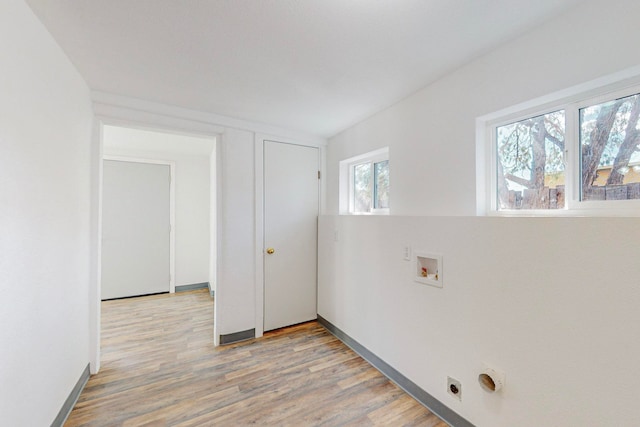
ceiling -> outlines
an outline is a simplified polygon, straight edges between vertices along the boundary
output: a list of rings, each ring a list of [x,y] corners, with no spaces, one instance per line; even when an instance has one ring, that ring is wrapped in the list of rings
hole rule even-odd
[[[407,96],[452,70],[577,5],[580,0],[172,0],[26,0],[83,76],[92,90],[99,91],[267,124],[329,137]]]

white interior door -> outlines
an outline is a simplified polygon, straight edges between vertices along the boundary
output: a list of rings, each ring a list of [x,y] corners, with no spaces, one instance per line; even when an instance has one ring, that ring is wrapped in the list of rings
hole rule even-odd
[[[108,299],[170,291],[170,165],[104,160],[103,175],[102,246],[102,265],[101,298]]]
[[[318,148],[266,141],[264,145],[264,240],[265,244],[264,261],[264,330],[271,330],[317,318],[317,220],[319,208]]]

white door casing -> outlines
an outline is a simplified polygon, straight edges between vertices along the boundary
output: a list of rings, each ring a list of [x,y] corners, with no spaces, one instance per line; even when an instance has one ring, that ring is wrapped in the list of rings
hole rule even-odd
[[[264,141],[264,307],[264,331],[271,330],[317,318],[317,221],[319,210],[319,148],[269,141]],[[271,248],[273,253],[266,252]]]
[[[171,291],[171,256],[171,210],[170,206],[171,170],[170,165],[104,159],[103,168],[102,245],[102,274],[101,299],[107,299]]]

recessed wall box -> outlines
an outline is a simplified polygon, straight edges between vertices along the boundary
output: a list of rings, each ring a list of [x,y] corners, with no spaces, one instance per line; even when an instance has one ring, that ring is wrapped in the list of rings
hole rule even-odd
[[[441,255],[431,254],[415,251],[414,250],[413,265],[413,269],[414,280],[420,283],[442,288],[443,286],[443,264]]]

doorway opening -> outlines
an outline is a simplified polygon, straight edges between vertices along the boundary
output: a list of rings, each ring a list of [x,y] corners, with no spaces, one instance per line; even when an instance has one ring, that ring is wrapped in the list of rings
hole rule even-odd
[[[169,250],[163,252],[157,257],[163,264],[150,260],[152,252],[157,249],[158,243],[153,243],[154,249],[140,251],[129,265],[150,263],[153,267],[147,267],[143,270],[159,271],[164,282],[148,292],[133,291],[121,293],[121,298],[146,293],[182,291],[206,287],[213,298],[215,290],[216,259],[216,136],[189,134],[167,130],[154,130],[98,122],[97,137],[100,163],[97,167],[98,208],[97,217],[97,280],[96,301],[91,303],[97,313],[91,317],[98,323],[92,325],[92,346],[95,352],[92,356],[92,371],[98,372],[100,361],[100,300],[117,298],[116,294],[105,295],[101,288],[108,277],[113,277],[114,270],[118,265],[105,260],[111,236],[105,233],[121,228],[117,221],[107,224],[106,200],[110,176],[119,176],[121,181],[126,181],[111,196],[127,205],[127,196],[134,200],[148,198],[144,196],[127,195],[135,180],[147,178],[137,178],[137,173],[124,177],[117,167],[113,171],[113,165],[142,166],[149,168],[167,166],[172,170],[166,182],[171,188],[170,195],[174,202],[169,206],[168,224],[158,232],[163,234],[159,241],[168,241]],[[120,215],[120,220],[132,216],[144,216],[145,220],[137,217],[137,227],[148,226],[146,218],[150,213],[142,214],[134,211]],[[128,268],[123,268],[114,275],[126,278],[131,274]],[[149,207],[151,213],[157,210],[157,205]],[[130,185],[125,184],[128,179],[132,180]],[[161,280],[157,277],[150,282]],[[212,306],[212,325],[213,329],[213,310]]]

